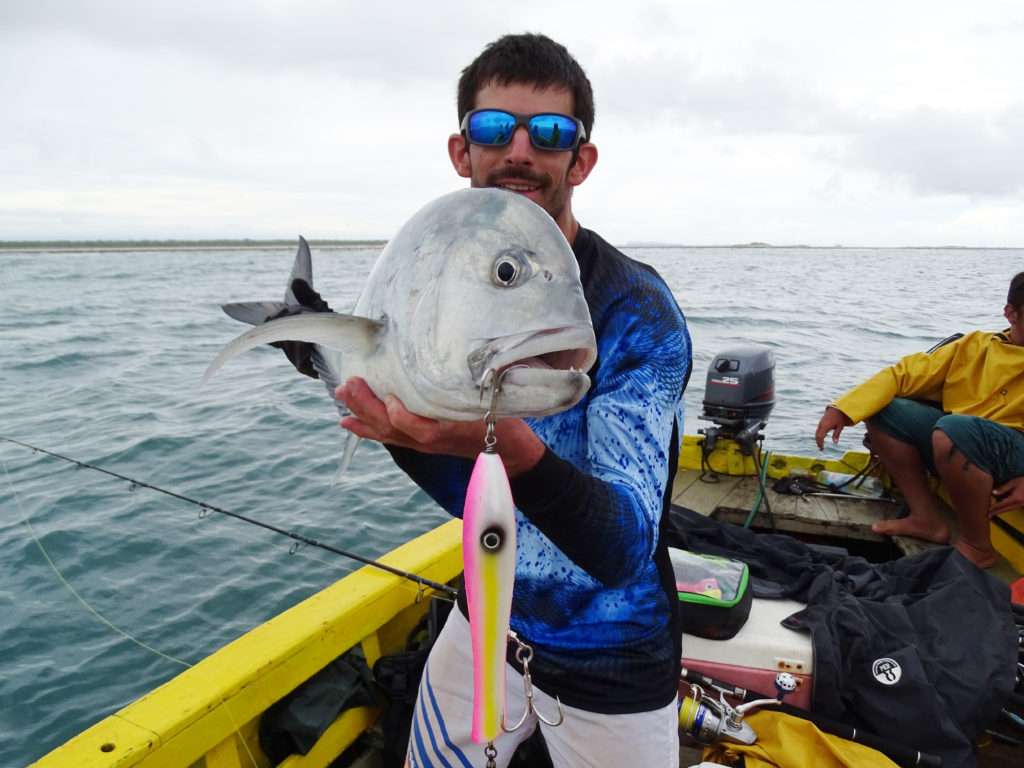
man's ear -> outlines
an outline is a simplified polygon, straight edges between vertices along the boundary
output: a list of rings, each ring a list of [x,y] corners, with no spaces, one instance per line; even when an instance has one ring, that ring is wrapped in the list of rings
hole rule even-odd
[[[584,143],[579,146],[575,161],[568,171],[567,179],[570,185],[575,186],[583,183],[595,166],[598,158],[598,151],[596,145],[589,143]]]
[[[1012,325],[1018,321],[1019,317],[1014,305],[1007,303],[1004,308],[1004,318]]]
[[[469,152],[469,145],[464,136],[460,133],[456,133],[449,136],[448,143],[448,152],[452,164],[459,176],[467,178],[471,177],[471,166]]]

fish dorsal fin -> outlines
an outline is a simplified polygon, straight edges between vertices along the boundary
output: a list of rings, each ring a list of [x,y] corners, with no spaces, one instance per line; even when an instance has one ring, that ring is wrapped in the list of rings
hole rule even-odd
[[[259,325],[245,332],[226,345],[208,367],[203,375],[202,383],[206,383],[228,360],[254,347],[279,341],[298,341],[311,343],[343,352],[366,356],[375,349],[379,333],[385,325],[367,318],[331,313],[315,313],[281,318]]]
[[[229,316],[236,320],[252,325],[260,325],[279,315],[288,307],[284,302],[260,301],[250,302],[230,303],[222,305],[222,310]]]
[[[293,305],[301,304],[292,291],[293,282],[297,279],[304,280],[312,289],[313,285],[313,276],[310,250],[306,240],[300,235],[298,248],[291,273],[289,277],[284,296],[284,303]]]

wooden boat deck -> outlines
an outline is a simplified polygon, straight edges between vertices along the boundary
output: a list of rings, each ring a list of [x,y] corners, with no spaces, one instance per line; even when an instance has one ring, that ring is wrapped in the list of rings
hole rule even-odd
[[[841,499],[817,496],[798,496],[774,492],[769,479],[766,490],[777,532],[795,535],[834,538],[850,542],[872,543],[883,546],[891,541],[898,551],[893,554],[913,554],[938,545],[929,542],[902,536],[888,537],[871,531],[872,523],[897,515],[898,506],[889,501],[864,498]],[[673,488],[671,502],[719,520],[742,525],[756,502],[759,487],[757,477],[716,474],[717,482],[703,481],[699,470],[679,468]],[[1020,576],[1002,556],[990,572],[1009,584]],[[759,530],[767,530],[772,527],[763,503],[751,526]],[[950,510],[949,523],[955,534],[956,525]]]

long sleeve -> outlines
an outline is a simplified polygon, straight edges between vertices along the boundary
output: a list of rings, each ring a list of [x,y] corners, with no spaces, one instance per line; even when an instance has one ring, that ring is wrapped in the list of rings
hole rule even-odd
[[[458,518],[462,517],[466,491],[473,466],[472,460],[451,456],[428,455],[408,448],[386,445],[387,449],[398,466],[423,490],[437,503],[450,514]]]
[[[666,323],[661,332],[646,325],[641,316],[631,315],[615,329],[608,329],[602,336],[601,364],[594,392],[587,405],[584,427],[587,443],[581,460],[574,463],[549,450],[535,468],[512,482],[513,496],[522,513],[578,566],[608,586],[616,586],[635,576],[654,553],[668,472],[669,444],[690,359],[689,338],[682,323]],[[556,444],[565,435],[553,434]]]
[[[844,413],[855,423],[875,415],[897,397],[903,397],[941,401],[943,385],[952,363],[969,337],[965,337],[940,348],[931,354],[923,352],[908,355],[893,365],[882,370],[835,401],[832,405]]]

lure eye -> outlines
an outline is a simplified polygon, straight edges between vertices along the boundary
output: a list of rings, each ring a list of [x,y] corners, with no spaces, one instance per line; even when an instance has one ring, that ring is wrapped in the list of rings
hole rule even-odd
[[[484,550],[490,552],[496,552],[500,550],[504,541],[503,531],[498,528],[489,528],[482,533],[480,537],[480,543]]]

